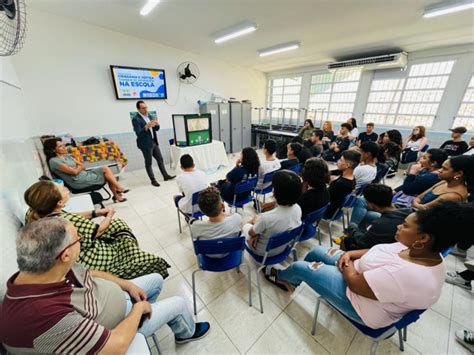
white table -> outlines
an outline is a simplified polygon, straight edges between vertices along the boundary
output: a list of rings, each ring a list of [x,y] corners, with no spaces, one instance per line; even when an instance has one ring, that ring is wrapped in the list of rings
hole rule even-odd
[[[203,171],[207,174],[211,174],[218,170],[221,167],[228,166],[229,162],[227,156],[223,142],[214,140],[211,142],[212,143],[186,147],[179,147],[173,144],[170,148],[171,154],[171,163],[174,168],[179,167],[179,161],[181,156],[187,154],[191,155],[197,168]]]
[[[70,212],[80,212],[91,211],[95,209],[90,195],[89,194],[85,194],[83,195],[79,195],[71,196],[69,200],[64,208],[65,211]]]

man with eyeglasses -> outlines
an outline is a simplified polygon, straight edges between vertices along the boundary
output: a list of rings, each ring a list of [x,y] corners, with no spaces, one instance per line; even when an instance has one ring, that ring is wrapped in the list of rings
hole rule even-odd
[[[133,127],[134,131],[137,136],[137,147],[141,150],[144,157],[146,172],[150,179],[153,186],[160,186],[154,175],[152,165],[152,158],[155,158],[158,164],[159,169],[165,181],[170,180],[176,177],[169,175],[166,169],[160,148],[159,146],[157,133],[160,128],[160,125],[157,119],[149,114],[147,104],[141,100],[136,102],[136,106],[138,113],[132,120]]]
[[[165,322],[175,334],[175,342],[182,343],[199,339],[207,335],[210,327],[208,322],[195,323],[182,297],[172,297],[156,302],[163,285],[163,280],[160,274],[150,274],[131,280],[123,280],[107,273],[96,270],[88,270],[75,263],[79,256],[81,238],[72,224],[65,219],[54,217],[41,219],[28,225],[21,231],[17,240],[17,258],[19,271],[7,281],[7,292],[0,309],[0,341],[10,353],[126,353],[137,332],[147,337],[153,335]]]

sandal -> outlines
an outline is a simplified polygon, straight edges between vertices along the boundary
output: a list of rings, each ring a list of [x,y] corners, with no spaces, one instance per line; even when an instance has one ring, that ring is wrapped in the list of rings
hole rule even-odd
[[[112,199],[114,203],[119,203],[126,202],[127,200],[127,198],[124,198],[120,199],[120,200],[114,197]]]
[[[124,194],[129,192],[130,190],[131,189],[127,189],[123,190],[119,190],[121,191],[117,190],[116,192],[119,194]]]

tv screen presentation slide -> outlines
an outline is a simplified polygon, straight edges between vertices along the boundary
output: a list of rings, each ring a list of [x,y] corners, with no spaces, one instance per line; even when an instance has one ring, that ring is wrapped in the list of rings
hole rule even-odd
[[[117,99],[166,99],[167,97],[165,74],[164,70],[160,69],[140,68],[129,67],[111,66],[112,75],[114,82],[115,91]]]

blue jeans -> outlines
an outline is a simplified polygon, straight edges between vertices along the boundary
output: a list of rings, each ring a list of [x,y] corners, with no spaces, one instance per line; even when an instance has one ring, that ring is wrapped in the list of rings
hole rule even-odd
[[[150,319],[146,319],[137,331],[146,337],[150,336],[156,332],[159,328],[166,324],[170,327],[176,337],[181,338],[188,338],[194,335],[195,328],[195,324],[191,314],[188,309],[186,304],[183,298],[178,296],[171,297],[160,301],[155,301],[162,290],[163,280],[161,274],[150,274],[130,280],[133,283],[144,290],[147,295],[147,300],[151,305],[152,310]],[[127,300],[127,305],[126,316],[130,312],[133,306],[128,293],[124,293]]]
[[[366,228],[371,225],[374,220],[380,218],[381,214],[377,212],[369,210],[366,202],[363,197],[358,197],[354,203],[352,210],[350,221],[351,224],[356,224],[361,231],[366,231]]]
[[[278,278],[286,281],[296,287],[303,282],[307,283],[311,288],[347,317],[361,324],[364,324],[362,320],[353,307],[346,295],[347,286],[342,274],[336,265],[337,261],[343,253],[340,249],[330,249],[321,246],[317,246],[310,251],[306,256],[304,261],[298,261],[291,264],[287,269],[278,271]],[[320,262],[323,264],[315,266],[315,269],[311,268],[314,262]],[[333,255],[328,254],[331,250],[335,251]]]

